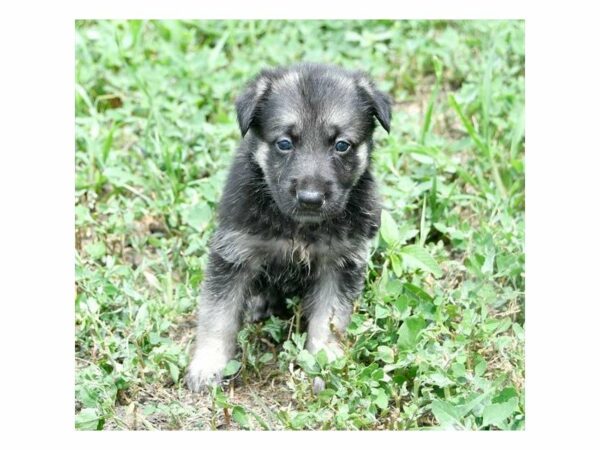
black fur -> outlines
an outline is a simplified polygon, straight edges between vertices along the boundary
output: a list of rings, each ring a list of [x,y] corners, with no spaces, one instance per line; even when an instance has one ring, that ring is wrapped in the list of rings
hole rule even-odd
[[[303,64],[287,68],[265,70],[247,86],[236,102],[239,125],[243,139],[231,167],[220,204],[217,230],[211,241],[209,259],[199,311],[198,340],[194,366],[188,373],[188,383],[195,391],[205,384],[221,379],[218,369],[205,369],[202,358],[214,357],[207,348],[202,348],[202,340],[214,340],[212,336],[228,335],[221,343],[231,354],[231,335],[237,331],[245,311],[254,308],[262,315],[277,310],[286,297],[300,296],[309,322],[309,350],[317,351],[328,331],[322,324],[331,310],[332,320],[343,332],[349,318],[352,304],[363,288],[367,257],[365,244],[374,237],[379,227],[380,207],[370,166],[375,118],[389,131],[391,118],[391,102],[388,96],[378,91],[364,73],[348,71],[325,65]],[[305,211],[298,199],[301,189],[319,193],[325,201],[318,211]],[[278,151],[277,142],[284,138],[293,142],[293,151]],[[346,153],[335,152],[335,142],[345,140],[352,146]]]

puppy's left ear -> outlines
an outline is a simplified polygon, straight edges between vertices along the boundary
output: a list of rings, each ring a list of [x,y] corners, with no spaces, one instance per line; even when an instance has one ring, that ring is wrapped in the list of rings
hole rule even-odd
[[[238,123],[242,137],[246,135],[254,120],[260,103],[269,89],[271,84],[272,72],[264,69],[256,78],[249,83],[245,89],[236,100],[236,107]]]
[[[373,110],[374,115],[385,130],[389,133],[390,129],[392,114],[392,100],[390,96],[378,90],[369,77],[365,74],[361,74],[359,77],[358,82],[359,89],[361,89],[369,100],[369,102]]]

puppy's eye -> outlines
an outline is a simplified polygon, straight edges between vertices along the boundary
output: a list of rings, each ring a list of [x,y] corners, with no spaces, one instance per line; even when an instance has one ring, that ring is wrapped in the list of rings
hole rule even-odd
[[[348,142],[344,141],[337,141],[335,145],[335,150],[340,153],[344,153],[345,152],[350,148],[350,144]]]
[[[277,140],[276,146],[277,144],[278,149],[282,151],[287,151],[291,150],[293,146],[291,141],[287,139],[282,139],[278,141]]]

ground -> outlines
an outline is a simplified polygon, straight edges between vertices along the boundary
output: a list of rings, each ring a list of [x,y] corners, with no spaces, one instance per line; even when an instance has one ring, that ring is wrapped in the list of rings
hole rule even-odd
[[[128,21],[79,21],[76,26],[76,169],[75,426],[79,429],[524,429],[524,23],[519,21]],[[381,231],[374,243],[364,294],[356,305],[346,340],[344,357],[331,364],[302,350],[305,337],[297,299],[289,299],[291,319],[270,318],[267,322],[245,326],[239,336],[240,352],[228,368],[234,378],[226,385],[203,394],[191,394],[182,382],[193,342],[194,316],[215,212],[226,171],[239,139],[233,103],[245,82],[264,67],[302,60],[328,62],[369,71],[379,87],[394,97],[392,133],[377,132],[373,165],[385,206]],[[328,388],[315,397],[309,386],[316,375],[325,379]]]

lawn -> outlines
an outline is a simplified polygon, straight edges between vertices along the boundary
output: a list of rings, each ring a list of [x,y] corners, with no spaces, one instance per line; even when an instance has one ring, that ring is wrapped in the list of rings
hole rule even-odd
[[[513,430],[525,428],[524,403],[524,21],[78,21],[76,26],[76,156],[75,428],[80,429],[330,429],[392,430],[421,429]],[[379,237],[374,241],[365,290],[355,308],[345,341],[345,356],[330,364],[305,352],[298,299],[287,299],[294,316],[245,326],[240,333],[238,358],[228,366],[232,381],[205,394],[191,394],[182,383],[194,337],[195,312],[221,188],[240,136],[233,103],[245,82],[263,67],[301,61],[328,62],[369,71],[380,88],[394,96],[392,132],[377,131],[373,165],[385,207]],[[327,388],[315,396],[310,385],[316,375],[326,380]]]

